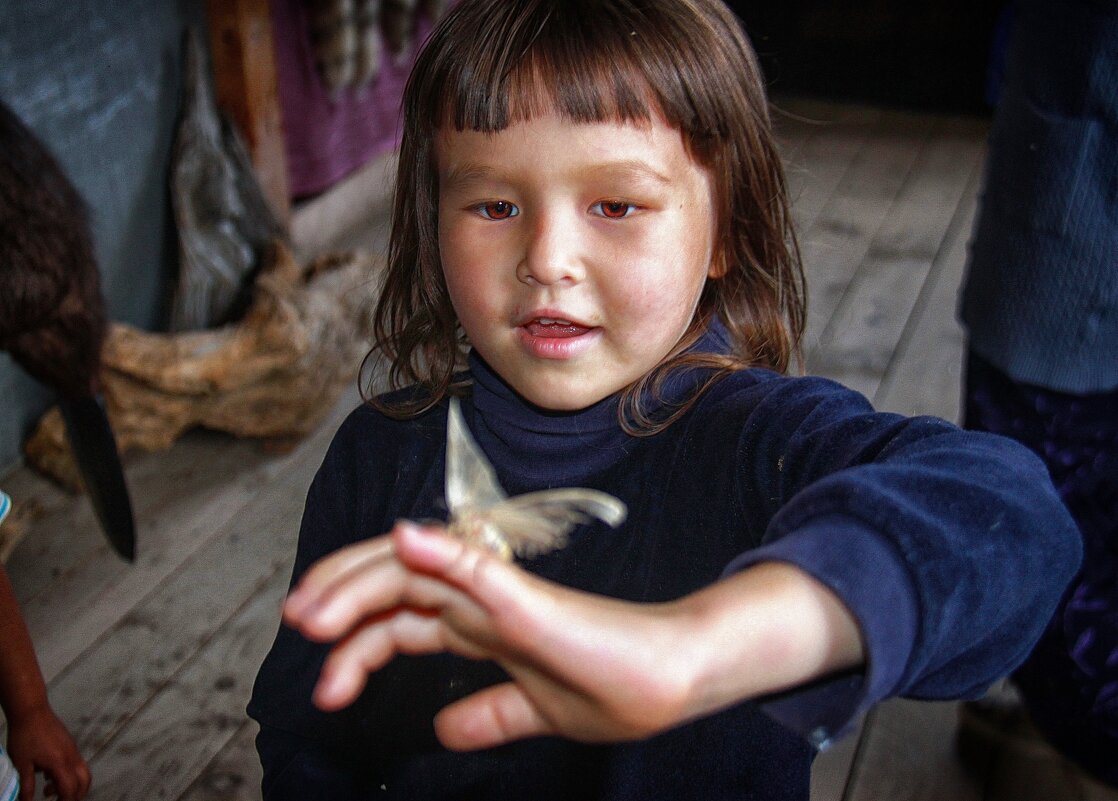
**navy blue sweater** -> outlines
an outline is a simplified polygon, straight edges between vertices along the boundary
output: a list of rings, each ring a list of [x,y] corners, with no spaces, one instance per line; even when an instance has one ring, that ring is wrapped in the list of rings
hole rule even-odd
[[[587,591],[637,601],[673,600],[758,561],[779,560],[794,563],[833,589],[859,620],[868,658],[866,669],[736,707],[640,742],[591,747],[555,738],[535,739],[473,754],[448,753],[435,740],[431,718],[448,703],[505,678],[497,666],[448,656],[399,657],[375,675],[357,703],[337,713],[321,713],[309,701],[326,650],[282,626],[257,679],[249,711],[262,727],[257,743],[264,769],[264,799],[532,799],[806,799],[815,749],[839,734],[873,703],[895,695],[941,699],[976,695],[1024,659],[1079,563],[1079,539],[1040,462],[1009,439],[959,430],[943,420],[875,413],[863,397],[827,380],[783,377],[764,370],[742,371],[719,382],[679,421],[653,437],[633,438],[619,428],[614,397],[578,413],[547,413],[525,403],[476,357],[471,363],[474,391],[463,402],[464,418],[510,495],[561,485],[598,488],[625,500],[631,513],[621,529],[587,525],[575,531],[567,547],[524,564],[536,574]],[[397,519],[446,518],[443,496],[446,404],[416,419],[396,422],[362,406],[343,423],[309,491],[294,570],[296,580],[314,560],[345,545],[387,531]],[[687,391],[683,378],[668,393]]]

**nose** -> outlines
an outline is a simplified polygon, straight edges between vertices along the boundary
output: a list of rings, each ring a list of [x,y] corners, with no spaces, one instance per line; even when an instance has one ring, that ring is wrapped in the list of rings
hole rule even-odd
[[[584,272],[581,251],[581,239],[576,221],[561,212],[553,211],[537,215],[530,225],[525,227],[526,240],[522,258],[517,267],[517,277],[522,283],[545,285],[576,283],[583,278]]]

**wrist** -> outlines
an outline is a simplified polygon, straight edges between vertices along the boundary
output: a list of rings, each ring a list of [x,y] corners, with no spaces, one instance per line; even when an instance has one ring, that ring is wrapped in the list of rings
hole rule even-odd
[[[11,698],[5,698],[2,706],[4,714],[10,726],[17,726],[45,715],[53,715],[44,686],[39,692],[32,690],[13,694]]]
[[[686,638],[692,644],[688,658],[691,662],[688,706],[694,716],[709,714],[742,701],[785,690],[862,663],[863,655],[857,625],[849,611],[831,591],[794,565],[777,562],[760,563],[683,599],[693,636]]]

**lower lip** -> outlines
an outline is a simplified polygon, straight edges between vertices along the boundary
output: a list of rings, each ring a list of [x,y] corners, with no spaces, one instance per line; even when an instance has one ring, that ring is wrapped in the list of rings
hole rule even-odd
[[[573,329],[568,326],[555,326],[523,325],[516,329],[521,345],[532,355],[539,358],[561,360],[571,359],[585,353],[597,340],[601,334],[601,328],[581,328]]]

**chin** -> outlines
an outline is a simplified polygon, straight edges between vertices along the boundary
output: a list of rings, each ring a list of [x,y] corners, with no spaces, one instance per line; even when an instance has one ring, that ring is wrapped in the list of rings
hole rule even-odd
[[[570,382],[559,381],[556,386],[535,386],[522,389],[514,387],[521,396],[531,404],[547,411],[564,412],[575,412],[592,406],[613,394],[613,390],[596,391],[592,390],[571,392]]]

